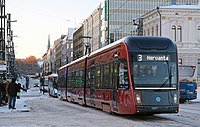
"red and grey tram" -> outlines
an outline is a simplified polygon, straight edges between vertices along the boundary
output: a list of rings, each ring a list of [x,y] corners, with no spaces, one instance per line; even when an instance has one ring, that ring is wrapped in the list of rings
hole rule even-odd
[[[163,37],[126,37],[121,39],[72,62],[60,68],[59,76],[58,91],[64,94],[58,94],[63,98],[65,98],[69,101],[75,102],[80,104],[98,108],[108,112],[112,112],[120,114],[144,114],[148,113],[152,114],[163,113],[177,113],[179,110],[179,99],[178,72],[178,65],[177,46],[170,39]]]

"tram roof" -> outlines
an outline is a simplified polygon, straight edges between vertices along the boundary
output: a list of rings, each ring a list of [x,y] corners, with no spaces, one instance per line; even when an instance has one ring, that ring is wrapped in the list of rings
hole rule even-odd
[[[61,67],[60,67],[59,71],[60,70],[72,64],[77,62],[78,61],[82,60],[90,56],[102,51],[117,44],[121,42],[123,42],[124,38],[121,39],[110,44],[106,46],[94,51],[91,53],[77,59],[65,65],[64,65]]]
[[[142,36],[139,36],[135,37],[129,37],[125,38],[124,42],[127,44],[129,51],[139,52],[143,51],[144,53],[145,51],[149,52],[149,50],[157,50],[162,51],[160,50],[171,52],[175,51],[177,48],[176,49],[176,45],[173,41],[166,37],[154,36],[147,36],[149,37]]]
[[[161,43],[161,46],[163,46],[159,48],[165,48],[168,46],[165,43],[166,41],[171,42],[172,45],[174,45],[176,44],[172,42],[169,38],[164,37],[160,37],[154,36],[156,37],[148,36],[149,37],[145,36],[127,36],[114,42],[106,46],[94,51],[91,53],[77,59],[67,64],[62,66],[59,70],[60,70],[72,64],[78,62],[76,61],[80,61],[92,55],[96,55],[95,54],[107,49],[122,42],[126,43],[128,45],[132,44],[136,44],[137,42],[137,44],[142,42],[146,42],[146,44],[152,42],[150,41],[154,41],[154,43]],[[147,45],[145,46],[150,46],[151,49],[152,47],[153,46],[154,46],[153,48],[156,48],[155,45]],[[147,48],[149,47],[144,47],[144,44],[143,47],[143,48]],[[133,48],[133,46],[129,46],[132,48]],[[142,46],[142,45],[138,45],[141,46]]]

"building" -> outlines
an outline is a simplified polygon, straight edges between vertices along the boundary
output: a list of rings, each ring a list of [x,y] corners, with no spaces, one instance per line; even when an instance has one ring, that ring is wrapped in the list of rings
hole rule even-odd
[[[143,20],[142,16],[147,13],[153,9],[157,11],[157,18],[158,22],[161,19],[159,13],[161,8],[157,9],[155,8],[162,6],[166,6],[175,4],[180,5],[197,5],[199,0],[147,0],[143,1],[139,0],[126,0],[128,1],[120,0],[104,0],[104,2],[99,5],[92,13],[92,14],[87,17],[83,22],[82,26],[81,26],[74,32],[73,37],[73,53],[71,53],[71,50],[67,51],[68,48],[71,48],[71,40],[67,45],[67,36],[65,39],[62,37],[54,42],[54,46],[55,50],[55,63],[53,63],[52,67],[56,67],[52,70],[58,70],[60,66],[64,64],[70,62],[69,57],[73,56],[73,60],[74,60],[82,56],[91,51],[94,51],[111,43],[125,36],[133,36],[138,35],[138,30],[143,34],[150,36],[150,31],[141,29],[140,25],[141,24],[137,24],[133,25],[133,20],[138,19],[136,18],[142,19],[141,21],[143,24]],[[157,27],[156,25],[157,30],[153,31],[154,36],[159,36],[164,30],[160,32],[159,23]],[[63,43],[63,39],[66,40],[66,44]],[[62,50],[62,48],[62,42],[64,46]]]
[[[80,38],[84,36],[83,25],[82,25],[74,31],[73,36],[73,60],[77,60],[76,59],[81,57],[84,56],[84,42],[82,38]]]
[[[105,2],[103,2],[101,6],[103,10],[101,18],[102,22],[101,31],[101,40],[102,46],[103,46],[107,45],[113,41],[115,41],[125,36],[128,36],[133,35],[131,36],[137,35],[137,25],[133,26],[133,19],[139,18],[140,17],[146,13],[159,6],[170,5],[175,3],[178,5],[187,5],[185,4],[192,5],[196,5],[198,4],[198,0],[167,0],[169,1],[163,0],[147,0],[143,1],[139,0],[112,0],[105,0]]]
[[[100,38],[100,33],[101,23],[102,25],[101,21],[102,9],[100,4],[99,7],[93,11],[91,15],[85,20],[83,22],[83,29],[84,33],[83,37],[84,41],[84,44],[90,43],[91,47],[89,48],[91,48],[91,52],[96,50],[100,48],[101,47]],[[86,50],[85,48],[84,50]]]
[[[42,66],[42,76],[43,76],[47,75],[48,71],[48,64],[47,57],[47,53],[43,53],[45,54],[42,56],[43,65]]]
[[[102,47],[100,41],[100,37],[101,31],[100,33],[101,25],[102,25],[101,21],[102,9],[100,4],[99,7],[93,11],[91,15],[89,16],[84,20],[82,25],[78,28],[76,30],[74,33],[73,38],[74,38],[73,41],[74,48],[73,46],[74,52],[74,60],[83,56],[88,53],[96,50]]]
[[[48,35],[48,39],[47,50],[43,56],[42,55],[43,67],[42,74],[43,76],[48,75],[52,72],[51,58],[52,50],[50,47],[50,35]]]
[[[61,62],[62,66],[66,64],[71,62],[72,60],[73,62],[73,34],[75,30],[75,28],[68,28],[68,32],[64,39],[63,40],[62,44],[61,57]]]
[[[52,72],[53,73],[57,73],[56,66],[56,48],[55,47],[57,46],[53,45],[52,48],[51,60]]]
[[[58,39],[54,41],[55,55],[55,63],[51,63],[54,64],[54,68],[55,66],[54,70],[56,70],[56,74],[58,70],[62,65],[61,60],[62,56],[61,58],[62,54],[62,47],[63,39],[64,39],[66,35],[60,35],[62,36]]]
[[[163,36],[171,38],[177,45],[179,54],[178,55],[181,62],[181,64],[188,65],[193,65],[198,66],[198,61],[200,61],[200,0],[198,5],[177,5],[165,6],[161,6],[157,9],[153,9],[153,10],[143,15],[143,26],[144,36]],[[198,68],[199,73],[200,72],[200,68]]]
[[[72,43],[74,43],[74,54],[75,58],[74,59],[78,58],[85,54],[86,50],[86,46],[89,45],[91,51],[94,51],[109,44],[126,36],[134,36],[138,35],[138,31],[142,30],[138,28],[138,25],[133,25],[133,20],[138,18],[145,14],[146,13],[160,6],[161,5],[170,5],[175,3],[178,5],[196,5],[198,4],[198,0],[167,0],[169,1],[163,0],[147,0],[143,1],[139,0],[130,0],[126,1],[122,0],[103,0],[105,1],[101,3],[98,8],[93,11],[91,15],[86,18],[87,19],[83,21],[83,28],[81,27],[77,29],[75,33],[79,32],[83,30],[83,36],[86,38],[82,38],[84,43],[81,46],[80,41],[76,36],[76,40]],[[79,53],[85,53],[80,55]],[[140,32],[143,33],[143,31]]]

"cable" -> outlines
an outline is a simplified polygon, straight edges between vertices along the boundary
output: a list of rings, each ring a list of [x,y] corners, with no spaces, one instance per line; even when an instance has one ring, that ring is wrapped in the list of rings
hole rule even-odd
[[[131,0],[127,0],[119,6],[120,7],[116,9],[110,14],[108,15],[111,16],[114,14],[115,14],[115,12],[119,11],[122,7],[130,1]],[[122,25],[119,27],[112,30],[115,31],[116,31],[122,28],[127,26],[128,25],[132,23],[132,20],[128,22],[124,25]],[[165,0],[167,1],[159,5],[160,6],[165,5],[170,1],[172,0]]]

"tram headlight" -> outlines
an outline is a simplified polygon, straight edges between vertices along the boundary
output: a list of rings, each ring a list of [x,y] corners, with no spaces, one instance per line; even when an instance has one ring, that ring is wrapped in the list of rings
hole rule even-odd
[[[142,102],[141,98],[141,94],[140,93],[136,93],[136,102],[139,104],[143,103]]]
[[[174,103],[177,103],[178,102],[178,98],[177,94],[174,94],[173,98],[174,96]]]

